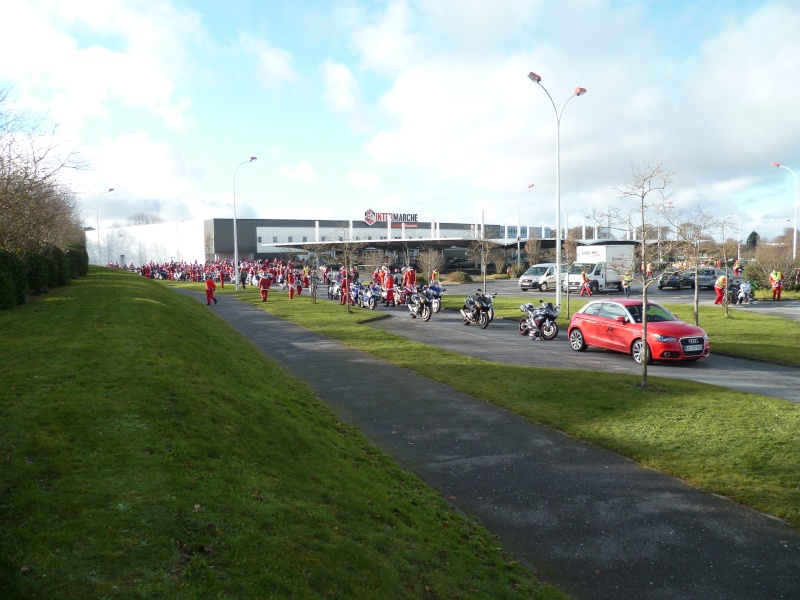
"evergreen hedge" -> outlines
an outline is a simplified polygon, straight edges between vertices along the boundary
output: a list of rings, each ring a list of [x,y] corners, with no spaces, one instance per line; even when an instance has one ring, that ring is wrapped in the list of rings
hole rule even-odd
[[[41,254],[25,254],[24,258],[12,251],[0,249],[0,309],[9,309],[19,304],[27,303],[31,294],[40,296],[53,288],[67,284],[76,277],[88,275],[89,258],[84,246],[79,244],[71,246],[66,253],[55,246],[46,247]]]

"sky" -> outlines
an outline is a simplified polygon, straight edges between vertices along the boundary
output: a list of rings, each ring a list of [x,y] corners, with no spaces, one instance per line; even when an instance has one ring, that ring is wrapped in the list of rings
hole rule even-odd
[[[15,110],[30,110],[57,126],[53,142],[59,151],[74,150],[89,167],[65,175],[79,201],[86,226],[122,224],[134,213],[151,213],[168,221],[233,217],[243,218],[364,219],[364,211],[416,213],[421,221],[511,224],[556,225],[556,133],[560,131],[561,213],[571,227],[583,223],[590,211],[625,205],[617,192],[643,164],[664,164],[677,175],[670,188],[675,212],[702,209],[722,217],[730,215],[743,240],[753,229],[766,239],[783,233],[795,219],[795,181],[791,172],[769,165],[776,160],[800,175],[800,12],[797,0],[626,1],[622,0],[319,0],[18,0],[3,8],[5,29],[0,39],[0,83]],[[526,76],[533,71],[539,75],[548,94]],[[578,85],[588,93],[569,99]]]

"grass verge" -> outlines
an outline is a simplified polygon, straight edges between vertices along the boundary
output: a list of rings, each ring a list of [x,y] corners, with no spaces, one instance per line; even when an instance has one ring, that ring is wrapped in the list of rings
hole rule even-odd
[[[0,351],[3,357],[0,403],[2,459],[0,474],[0,598],[452,598],[456,597],[561,598],[559,591],[537,583],[531,573],[503,554],[487,532],[455,514],[441,497],[372,446],[354,429],[340,422],[304,385],[287,377],[203,305],[153,282],[118,270],[92,269],[89,275],[31,304],[0,313]]]
[[[306,295],[289,302],[285,294],[272,294],[268,303],[262,304],[256,292],[244,291],[239,297],[286,319],[369,352],[479,398],[507,408],[536,422],[565,432],[681,478],[708,491],[718,493],[787,520],[793,527],[800,527],[800,452],[800,406],[789,402],[693,382],[651,377],[649,390],[640,389],[638,376],[504,365],[483,361],[414,342],[358,324],[372,313],[358,309],[348,314],[343,307],[322,298],[313,306]],[[498,315],[511,308],[498,302]],[[458,304],[458,298],[451,297],[447,302]]]

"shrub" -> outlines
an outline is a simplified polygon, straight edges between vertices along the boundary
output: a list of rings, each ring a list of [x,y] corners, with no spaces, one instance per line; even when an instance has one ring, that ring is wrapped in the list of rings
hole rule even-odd
[[[75,263],[76,267],[76,277],[80,277],[87,276],[89,271],[89,257],[84,244],[74,244],[70,245],[67,253]]]
[[[446,282],[451,284],[460,283],[471,283],[473,280],[471,276],[461,271],[454,271],[446,276]]]
[[[26,266],[20,258],[14,253],[6,250],[0,250],[0,274],[2,274],[2,278],[0,278],[1,292],[4,296],[0,303],[0,307],[5,308],[11,308],[17,304],[23,304],[27,303],[29,298],[28,291],[28,283]]]
[[[70,280],[70,271],[69,262],[65,253],[59,248],[55,246],[49,246],[45,249],[44,254],[52,263],[49,275],[49,286],[51,289],[57,287],[67,285]]]
[[[27,283],[29,292],[34,295],[39,295],[46,294],[50,288],[49,285],[50,264],[52,261],[40,254],[30,254],[25,257],[25,261],[27,269]]]
[[[519,265],[514,264],[511,268],[511,278],[517,279],[524,274],[528,267],[524,262]]]

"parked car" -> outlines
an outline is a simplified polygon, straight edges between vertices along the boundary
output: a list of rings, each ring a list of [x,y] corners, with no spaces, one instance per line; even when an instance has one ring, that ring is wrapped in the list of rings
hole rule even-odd
[[[459,268],[470,268],[474,266],[474,261],[467,258],[455,257],[448,260],[448,267],[456,269]]]
[[[703,268],[698,270],[697,275],[697,285],[698,289],[706,288],[712,290],[718,278],[718,277],[724,273],[723,269]],[[695,287],[695,274],[694,270],[690,270],[684,273],[684,284],[688,287]]]
[[[682,272],[676,271],[665,271],[660,277],[658,283],[658,289],[673,288],[680,290],[684,289],[684,287],[692,287],[685,282],[685,276]]]
[[[583,351],[592,346],[630,354],[638,364],[644,359],[644,345],[642,339],[642,301],[633,299],[601,300],[589,302],[571,318],[568,330],[568,336],[572,350]],[[709,355],[709,339],[703,329],[679,320],[675,315],[659,304],[647,302],[647,339],[650,360],[696,360]]]
[[[523,292],[532,289],[538,289],[544,292],[556,289],[556,263],[541,263],[530,267],[518,280],[519,287]],[[562,280],[568,269],[568,264],[561,264]]]

